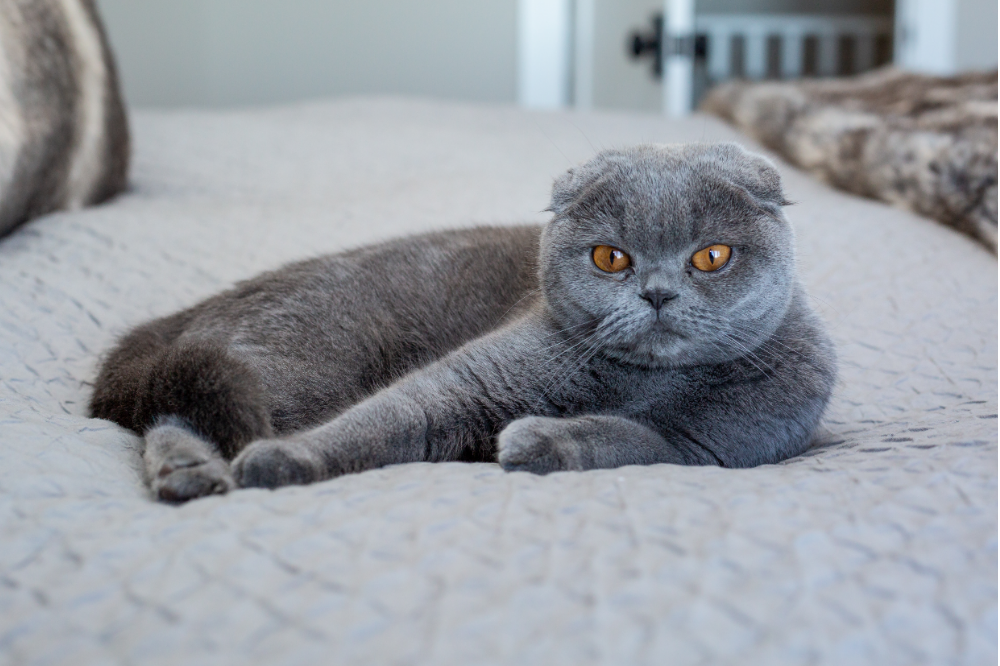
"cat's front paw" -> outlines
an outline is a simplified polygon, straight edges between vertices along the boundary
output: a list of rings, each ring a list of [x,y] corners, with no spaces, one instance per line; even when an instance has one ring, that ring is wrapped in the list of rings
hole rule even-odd
[[[554,423],[557,419],[542,417],[526,417],[513,422],[506,427],[499,435],[497,461],[505,471],[524,471],[541,474],[570,469],[579,469],[561,430],[560,424]]]
[[[275,488],[288,485],[304,485],[325,479],[327,475],[325,465],[318,455],[304,444],[288,440],[262,440],[250,444],[232,463],[232,472],[237,484],[241,487],[252,487]]]

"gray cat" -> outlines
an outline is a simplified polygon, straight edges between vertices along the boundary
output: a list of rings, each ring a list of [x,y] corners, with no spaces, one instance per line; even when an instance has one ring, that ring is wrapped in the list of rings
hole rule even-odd
[[[141,326],[122,340],[103,365],[91,403],[93,414],[145,433],[148,478],[159,499],[179,501],[240,487],[302,484],[396,463],[416,461],[498,461],[504,469],[542,473],[656,463],[744,467],[777,462],[806,450],[830,395],[835,375],[834,351],[796,278],[792,231],[780,208],[785,204],[778,173],[769,162],[733,144],[646,146],[604,152],[554,182],[550,223],[539,227],[485,228],[425,235],[297,263],[253,279],[178,314]]]
[[[129,133],[113,59],[93,0],[0,0],[0,237],[31,218],[60,209],[73,209],[102,201],[124,189],[129,157]]]

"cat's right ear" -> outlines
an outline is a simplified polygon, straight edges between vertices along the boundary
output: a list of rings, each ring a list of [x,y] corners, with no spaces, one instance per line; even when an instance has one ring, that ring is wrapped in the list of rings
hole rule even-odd
[[[600,201],[595,201],[591,188],[599,187],[617,171],[622,170],[617,168],[623,160],[627,162],[627,154],[612,150],[604,150],[589,161],[571,168],[553,182],[551,202],[546,210],[554,213],[557,217],[567,214],[569,210],[584,199],[592,200],[584,205],[592,215],[596,209],[601,207]]]
[[[564,213],[577,197],[580,191],[580,184],[574,168],[570,168],[567,172],[557,178],[553,184],[550,204],[545,210],[553,213],[558,216]]]

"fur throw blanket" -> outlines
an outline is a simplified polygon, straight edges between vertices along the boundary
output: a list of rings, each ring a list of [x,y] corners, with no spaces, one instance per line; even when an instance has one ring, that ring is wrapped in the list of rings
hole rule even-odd
[[[889,68],[850,78],[788,82],[729,82],[711,90],[700,108],[727,119],[793,163],[843,189],[889,202],[935,219],[973,237],[997,252],[997,72],[969,74],[952,78],[928,77]]]

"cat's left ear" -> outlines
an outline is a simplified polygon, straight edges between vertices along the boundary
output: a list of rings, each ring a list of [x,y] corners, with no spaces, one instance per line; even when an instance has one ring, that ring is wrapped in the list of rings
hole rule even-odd
[[[780,174],[774,164],[764,156],[754,153],[735,143],[719,144],[719,156],[729,177],[733,183],[746,190],[754,199],[763,204],[770,204],[776,206],[785,206],[793,203],[786,199],[783,192]]]
[[[767,203],[779,206],[789,206],[792,202],[785,198],[785,194],[781,187],[781,175],[772,161],[757,153],[753,153],[736,143],[732,144],[741,154],[739,162],[740,167],[736,169],[737,183],[744,188],[755,198],[762,203]]]
[[[762,201],[780,206],[786,206],[792,203],[784,196],[780,174],[774,164],[766,157],[750,153],[759,166],[754,170],[753,177],[743,186],[753,195]]]

